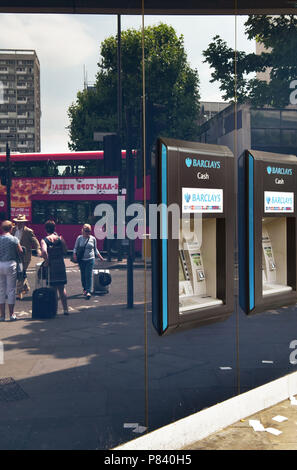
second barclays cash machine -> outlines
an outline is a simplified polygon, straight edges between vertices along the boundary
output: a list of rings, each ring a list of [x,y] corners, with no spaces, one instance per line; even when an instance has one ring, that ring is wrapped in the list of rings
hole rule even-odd
[[[250,150],[246,150],[239,160],[239,212],[239,298],[242,309],[248,314],[259,313],[269,309],[297,303],[296,282],[296,243],[297,239],[296,210],[297,166],[297,158],[293,155],[286,155]]]
[[[153,324],[160,335],[183,328],[190,328],[222,320],[232,314],[234,305],[233,289],[234,273],[233,267],[234,261],[235,204],[234,189],[234,158],[228,147],[167,139],[159,139],[156,172],[158,184],[155,202],[162,206],[158,239],[152,242],[153,282]]]

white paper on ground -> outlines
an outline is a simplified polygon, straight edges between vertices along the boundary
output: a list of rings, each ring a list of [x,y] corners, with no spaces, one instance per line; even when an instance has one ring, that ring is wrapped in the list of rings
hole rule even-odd
[[[281,422],[288,420],[289,419],[285,417],[280,415],[278,415],[272,418],[272,420],[282,423]]]
[[[297,405],[297,401],[294,396],[290,396],[291,405]]]
[[[263,425],[261,424],[259,420],[249,420],[249,424],[252,428],[253,426],[254,431],[265,431],[265,429]]]
[[[140,426],[140,425],[135,429],[133,431],[134,433],[138,433],[140,434],[146,431],[147,428],[143,426]]]
[[[227,366],[225,367],[220,367],[221,370],[232,370],[232,367]]]
[[[266,360],[262,360],[262,363],[273,364],[274,362],[275,361]]]
[[[270,428],[266,428],[265,431],[277,436],[281,434],[283,432],[278,430],[277,429],[271,428]]]

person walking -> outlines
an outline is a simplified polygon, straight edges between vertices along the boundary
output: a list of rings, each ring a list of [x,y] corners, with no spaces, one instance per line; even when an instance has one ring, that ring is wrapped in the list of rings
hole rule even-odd
[[[64,240],[55,231],[55,222],[49,219],[45,224],[45,229],[47,236],[41,240],[41,252],[45,262],[45,266],[48,266],[48,274],[49,286],[56,288],[57,298],[59,293],[65,316],[69,314],[68,310],[67,295],[65,286],[67,283],[66,269],[64,259],[64,257],[67,253],[67,248]]]
[[[73,251],[73,261],[78,262],[81,275],[81,281],[83,289],[83,295],[89,300],[91,296],[92,276],[93,269],[95,262],[95,258],[97,257],[103,261],[106,261],[101,255],[97,247],[97,242],[95,237],[91,233],[91,226],[88,224],[84,224],[82,228],[82,234],[77,237]]]
[[[17,297],[21,300],[24,296],[30,289],[30,288],[26,274],[26,271],[31,261],[32,249],[37,249],[37,255],[41,257],[40,245],[34,233],[34,231],[26,226],[26,222],[28,222],[25,215],[20,214],[12,220],[16,224],[12,231],[12,235],[16,237],[19,241],[21,246],[25,248],[22,260],[23,266],[24,278],[17,281],[16,293]]]
[[[17,269],[17,259],[22,255],[23,251],[20,245],[18,238],[12,235],[13,225],[11,221],[7,220],[2,222],[1,226],[2,232],[0,236],[0,320],[1,322],[5,321],[5,308],[6,298],[9,309],[10,319],[12,321],[17,320],[14,310],[16,295]]]

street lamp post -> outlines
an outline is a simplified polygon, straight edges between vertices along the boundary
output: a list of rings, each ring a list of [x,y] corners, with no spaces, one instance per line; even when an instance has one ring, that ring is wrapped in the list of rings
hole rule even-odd
[[[6,185],[7,205],[7,219],[10,220],[11,218],[11,169],[10,150],[9,144],[7,141],[6,146]]]
[[[131,108],[127,107],[126,110],[126,129],[127,133],[126,160],[126,171],[127,205],[133,204],[134,200],[134,160],[132,151],[131,138],[132,129],[131,116]],[[127,308],[132,309],[134,306],[134,282],[133,265],[135,248],[134,244],[134,240],[129,239],[129,243],[127,261]]]

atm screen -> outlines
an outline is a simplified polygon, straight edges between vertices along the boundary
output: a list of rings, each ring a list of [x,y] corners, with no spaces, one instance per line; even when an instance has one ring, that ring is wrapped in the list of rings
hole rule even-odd
[[[200,253],[195,253],[191,254],[191,255],[193,263],[197,266],[201,266],[202,264],[201,260],[201,256]]]
[[[271,247],[264,247],[264,249],[266,253],[267,257],[272,257],[272,252]]]
[[[186,280],[184,272],[182,262],[180,258],[179,259],[179,279],[180,283],[182,281],[186,281]]]

